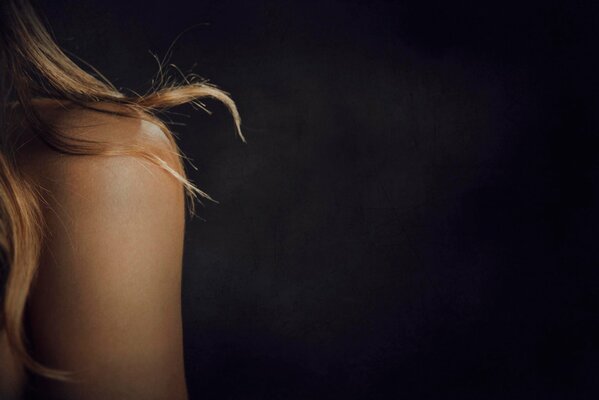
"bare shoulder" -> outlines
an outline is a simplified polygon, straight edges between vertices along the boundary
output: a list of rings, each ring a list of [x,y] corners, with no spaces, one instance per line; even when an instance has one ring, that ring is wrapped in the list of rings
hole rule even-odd
[[[166,146],[170,146],[169,140],[160,127],[147,119],[147,115],[127,109],[126,106],[107,102],[99,102],[91,104],[86,108],[64,101],[49,99],[35,99],[32,105],[39,113],[43,120],[55,126],[65,135],[77,139],[87,139],[111,142],[116,144],[135,143],[161,143]],[[126,117],[115,113],[133,112],[137,117]]]
[[[182,188],[181,184],[170,174],[158,166],[140,157],[133,155],[105,156],[76,156],[59,153],[51,149],[30,133],[25,144],[18,151],[18,161],[22,168],[42,189],[48,195],[79,199],[103,196],[138,196],[148,197],[148,201],[163,196],[179,197]],[[64,135],[76,139],[86,139],[121,145],[132,145],[138,148],[150,150],[173,168],[178,170],[176,151],[165,134],[159,126],[147,120],[108,114],[79,108],[65,108],[58,103],[46,102],[37,105],[45,119],[59,128]],[[98,108],[119,112],[118,105],[98,104]],[[170,202],[166,204],[178,206],[178,203]]]
[[[162,142],[166,147],[170,144],[159,126],[145,119],[141,113],[137,113],[139,118],[127,117],[109,113],[117,113],[127,111],[125,106],[106,102],[98,102],[90,105],[89,109],[81,107],[65,101],[46,99],[37,99],[33,101],[33,105],[39,112],[43,119],[55,125],[68,136],[86,139],[109,141],[116,143],[123,143]],[[95,110],[105,111],[100,112]]]
[[[46,236],[37,279],[32,292],[28,312],[35,355],[43,362],[52,367],[74,371],[78,384],[48,384],[48,390],[60,398],[145,398],[160,397],[178,399],[186,398],[182,350],[182,328],[180,302],[181,268],[184,230],[184,194],[182,185],[167,172],[151,162],[132,155],[106,156],[77,156],[61,154],[32,143],[26,149],[23,165],[27,172],[38,184],[45,202],[43,206]],[[121,118],[108,115],[77,115],[57,115],[87,128],[87,135],[95,135],[103,139],[115,137],[119,140],[157,140],[165,152],[170,151],[167,141],[162,141],[155,126],[129,118]]]

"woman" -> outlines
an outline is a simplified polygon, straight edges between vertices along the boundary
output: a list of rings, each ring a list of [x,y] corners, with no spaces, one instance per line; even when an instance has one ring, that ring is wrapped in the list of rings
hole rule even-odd
[[[143,96],[124,96],[109,83],[84,72],[57,47],[26,0],[3,0],[0,6],[1,120],[0,143],[0,244],[2,251],[2,310],[0,314],[0,399],[16,399],[24,396],[69,399],[187,399],[183,360],[180,291],[186,193],[191,207],[196,196],[210,197],[186,180],[181,154],[167,126],[155,116],[155,112],[205,97],[217,98],[230,109],[242,140],[239,115],[229,95],[210,84],[195,82],[159,88]]]

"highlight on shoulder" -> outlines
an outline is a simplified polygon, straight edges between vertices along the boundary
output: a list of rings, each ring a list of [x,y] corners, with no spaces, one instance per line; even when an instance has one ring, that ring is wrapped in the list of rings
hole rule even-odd
[[[157,124],[158,120],[156,118],[138,111],[136,116],[127,116],[119,115],[115,113],[131,113],[131,109],[119,104],[107,102],[98,102],[93,104],[93,108],[85,108],[67,101],[45,98],[34,99],[32,104],[45,123],[54,127],[64,136],[77,140],[88,140],[111,143],[116,145],[149,143],[156,144],[161,142],[168,146],[172,145],[164,129]],[[22,136],[35,141],[32,132],[27,132]]]
[[[128,154],[129,151],[145,153],[165,162],[167,167],[183,175],[182,166],[178,156],[179,152],[174,142],[159,125],[146,116],[128,117],[65,104],[65,102],[51,99],[36,99],[34,105],[46,124],[53,126],[60,134],[69,139],[102,143],[106,146],[103,153],[98,152],[99,157],[93,155],[83,158],[55,151],[32,131],[21,132],[16,155],[18,163],[28,175],[39,183],[39,178],[52,172],[56,166],[87,164],[110,163],[103,155],[109,155],[123,157],[134,157],[140,158],[133,154]],[[123,106],[106,102],[99,102],[93,107],[110,112],[123,112]],[[122,154],[118,154],[119,148]]]

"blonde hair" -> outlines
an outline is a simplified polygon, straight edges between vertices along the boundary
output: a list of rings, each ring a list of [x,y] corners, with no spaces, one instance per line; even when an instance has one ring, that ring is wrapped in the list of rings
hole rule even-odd
[[[146,94],[124,95],[94,69],[98,78],[85,71],[65,55],[52,38],[27,0],[2,0],[0,7],[0,74],[2,78],[0,106],[3,132],[0,136],[0,245],[6,283],[0,313],[0,333],[6,334],[9,345],[18,362],[32,372],[54,379],[67,379],[67,373],[42,365],[29,354],[24,332],[24,316],[28,295],[37,271],[42,241],[43,227],[39,196],[35,186],[27,181],[15,162],[15,147],[11,140],[8,108],[17,106],[22,110],[26,124],[43,142],[56,151],[76,155],[117,155],[130,154],[147,159],[164,169],[183,184],[188,198],[188,206],[193,214],[194,201],[202,197],[215,201],[187,179],[183,165],[183,156],[170,130],[156,113],[182,104],[191,103],[203,108],[199,98],[213,98],[223,103],[232,114],[238,135],[245,142],[241,129],[241,120],[235,104],[228,93],[211,84],[197,80],[193,76],[182,83],[163,83]],[[158,125],[167,137],[176,156],[177,164],[173,167],[148,148],[68,137],[52,126],[44,122],[32,104],[39,97],[66,101],[78,107],[121,116],[146,119]],[[119,105],[118,111],[98,107],[100,102]]]

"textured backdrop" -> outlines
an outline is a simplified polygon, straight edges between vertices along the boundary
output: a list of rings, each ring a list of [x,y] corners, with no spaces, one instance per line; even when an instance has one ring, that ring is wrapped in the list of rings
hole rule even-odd
[[[118,86],[144,91],[158,67],[150,51],[162,58],[176,35],[191,27],[174,46],[171,61],[186,73],[192,70],[231,93],[241,112],[247,145],[236,139],[233,122],[221,103],[205,101],[212,115],[183,106],[172,116],[183,150],[199,169],[189,169],[191,179],[221,203],[206,202],[188,224],[184,269],[184,309],[186,366],[192,399],[396,399],[586,399],[599,389],[599,302],[597,110],[597,10],[584,2],[460,1],[91,1],[40,0],[60,44],[101,70]]]

